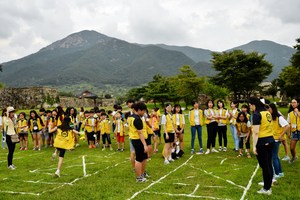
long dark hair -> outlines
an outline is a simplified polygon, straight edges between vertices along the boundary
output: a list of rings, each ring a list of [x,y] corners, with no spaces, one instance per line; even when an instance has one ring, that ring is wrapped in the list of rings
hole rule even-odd
[[[244,117],[244,122],[247,123],[248,121],[248,119],[245,113],[243,112],[239,112],[237,117],[236,122],[240,123],[241,122],[239,118],[242,114]]]
[[[292,97],[292,100],[296,100],[298,104],[299,104],[297,108],[298,108],[299,111],[300,109],[299,110],[300,106],[300,99],[298,97],[294,97],[293,99]],[[294,111],[294,109],[290,103],[290,106],[288,112],[289,113],[292,111]]]
[[[66,115],[63,120],[61,125],[57,127],[63,131],[68,131],[73,129],[70,127],[70,121],[71,121],[69,116],[67,115]]]
[[[261,111],[266,111],[265,104],[262,103],[257,97],[253,96],[251,97],[250,97],[248,101],[249,101],[249,104],[255,105],[256,111],[260,112]]]
[[[168,106],[173,104],[169,103],[166,103],[165,106],[164,110],[164,114],[167,115],[168,114],[166,110],[166,106],[167,108]],[[172,114],[172,111],[171,112]]]
[[[278,112],[278,110],[275,104],[274,103],[270,103],[272,104],[269,104],[269,106],[272,110],[272,114],[270,115],[272,115],[272,119],[275,120],[276,120],[277,116],[278,118],[282,115]]]
[[[57,106],[56,108],[57,112],[56,120],[58,120],[60,117],[60,121],[63,121],[63,118],[65,117],[63,117],[65,113],[62,107],[61,106]]]
[[[35,118],[36,120],[39,119],[42,126],[44,126],[43,122],[41,118],[37,113],[35,110],[31,110],[30,113],[29,122],[31,119],[34,120],[34,118],[32,118],[31,114],[34,113],[35,114]],[[30,127],[30,122],[29,125]]]
[[[220,108],[218,104],[219,102],[222,103],[223,108],[222,106],[222,108],[226,110],[224,102],[222,100],[218,100],[217,102],[217,106],[219,110]]]
[[[176,107],[179,107],[180,109],[179,114],[183,114],[182,113],[181,105],[180,104],[176,104],[174,105],[173,114],[176,114]]]

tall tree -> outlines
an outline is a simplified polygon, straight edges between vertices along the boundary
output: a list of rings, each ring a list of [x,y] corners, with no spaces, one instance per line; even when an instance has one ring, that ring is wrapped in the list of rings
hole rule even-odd
[[[290,60],[291,64],[291,66],[286,66],[282,71],[279,76],[281,86],[282,86],[284,91],[286,92],[287,96],[291,97],[296,96],[300,94],[300,79],[299,81],[300,73],[300,38],[299,38],[297,39],[296,40],[297,44],[293,47],[297,50],[296,51],[292,56]]]
[[[212,61],[214,69],[219,72],[216,76],[212,77],[212,82],[219,86],[228,88],[232,92],[234,93],[234,98],[237,98],[238,94],[242,94],[249,97],[251,93],[257,89],[259,85],[272,71],[272,64],[265,60],[264,59],[265,54],[260,54],[257,52],[252,52],[247,54],[240,50],[233,50],[233,51],[218,53],[216,52],[212,53]]]
[[[186,105],[190,103],[193,100],[198,100],[199,96],[204,89],[205,82],[204,78],[197,77],[197,74],[193,71],[191,67],[187,65],[185,65],[179,69],[181,73],[174,77],[174,86],[179,99],[183,99],[185,101]]]

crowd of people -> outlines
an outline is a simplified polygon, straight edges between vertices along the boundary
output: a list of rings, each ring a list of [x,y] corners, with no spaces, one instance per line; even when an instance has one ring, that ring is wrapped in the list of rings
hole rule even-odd
[[[79,140],[84,139],[90,149],[101,147],[103,151],[113,149],[111,134],[116,139],[117,143],[116,151],[124,152],[125,148],[125,135],[129,135],[129,144],[131,163],[136,175],[136,182],[146,182],[149,175],[146,171],[147,161],[158,152],[158,147],[163,137],[164,143],[162,154],[166,165],[174,161],[185,153],[184,140],[184,134],[186,127],[186,118],[179,104],[173,106],[169,102],[165,106],[163,114],[158,107],[148,111],[146,104],[142,102],[135,103],[131,98],[127,103],[129,111],[123,112],[121,106],[116,104],[113,111],[106,111],[97,107],[86,112],[82,107],[78,113],[75,107],[69,107],[65,110],[60,106],[52,110],[39,109],[39,113],[32,109],[28,117],[23,111],[16,115],[13,106],[3,109],[1,122],[2,130],[2,148],[8,147],[8,169],[13,170],[17,167],[13,164],[13,155],[16,143],[15,134],[20,143],[20,150],[25,151],[29,149],[29,142],[32,141],[33,151],[41,151],[43,147],[55,147],[55,151],[51,157],[55,158],[59,154],[58,166],[55,175],[59,177],[61,168],[66,150],[72,150],[79,146]],[[284,144],[285,156],[282,160],[286,160],[292,163],[297,159],[295,148],[297,142],[300,138],[300,126],[299,99],[293,99],[286,120],[277,109],[275,104],[265,104],[256,97],[250,97],[248,104],[242,105],[240,110],[238,101],[231,101],[230,109],[226,109],[223,100],[217,100],[215,107],[213,100],[207,100],[205,109],[200,109],[198,100],[193,102],[187,118],[190,125],[191,135],[190,154],[205,154],[218,153],[228,151],[227,127],[230,128],[234,145],[233,150],[237,152],[237,158],[243,157],[245,152],[246,157],[250,159],[255,154],[263,172],[263,188],[257,193],[271,194],[271,184],[277,179],[284,176],[278,154],[280,144]],[[202,131],[206,125],[207,131],[206,151],[204,151]],[[287,141],[287,132],[291,137],[290,151],[293,156],[289,157]],[[250,150],[251,137],[253,138],[252,144],[253,154]],[[196,135],[198,140],[198,151],[195,145]],[[216,139],[218,135],[218,149],[216,145]]]

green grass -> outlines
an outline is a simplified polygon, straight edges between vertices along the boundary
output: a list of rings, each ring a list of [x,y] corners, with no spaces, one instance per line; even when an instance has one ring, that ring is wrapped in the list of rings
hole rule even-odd
[[[135,175],[132,170],[129,160],[129,151],[128,140],[126,140],[126,152],[117,152],[108,150],[104,151],[100,149],[88,149],[86,142],[81,141],[81,146],[74,151],[67,151],[65,157],[60,179],[52,177],[57,165],[57,160],[51,161],[50,157],[53,152],[53,148],[42,149],[42,151],[19,151],[17,145],[14,157],[14,163],[18,168],[14,171],[7,170],[7,150],[0,150],[0,199],[52,199],[128,199],[141,190],[143,191],[137,194],[134,199],[194,199],[198,198],[207,199],[211,197],[218,199],[241,199],[245,189],[249,184],[249,188],[244,199],[263,199],[267,197],[255,193],[262,187],[256,184],[262,180],[261,168],[259,168],[250,186],[249,181],[257,166],[256,158],[249,159],[245,157],[237,158],[237,154],[233,150],[233,140],[229,128],[227,134],[229,143],[227,152],[213,153],[209,155],[190,155],[190,128],[187,124],[184,141],[185,145],[185,156],[168,165],[164,165],[161,153],[162,145],[159,146],[160,152],[152,157],[147,166],[147,170],[151,176],[150,181],[139,184],[135,183]],[[273,194],[269,199],[300,199],[300,181],[299,176],[300,160],[291,165],[284,161],[281,162],[285,176],[278,181],[278,185],[272,186]],[[85,156],[87,177],[83,177],[82,156]],[[206,147],[206,127],[203,127],[203,146]],[[280,147],[280,156],[283,157],[283,147]],[[8,191],[15,192],[11,195]],[[115,141],[112,142],[116,148]],[[199,148],[196,141],[196,148]],[[32,144],[30,139],[30,148]]]

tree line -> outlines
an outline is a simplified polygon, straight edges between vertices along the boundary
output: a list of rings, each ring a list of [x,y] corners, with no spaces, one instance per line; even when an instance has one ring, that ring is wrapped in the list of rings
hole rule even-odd
[[[224,52],[212,52],[212,67],[218,72],[214,77],[198,77],[191,66],[186,65],[181,67],[178,74],[174,76],[163,76],[159,74],[155,75],[152,81],[143,86],[130,89],[125,98],[133,98],[136,100],[144,99],[146,101],[151,101],[163,104],[168,101],[175,102],[184,101],[187,105],[193,100],[198,99],[201,94],[205,95],[212,99],[224,99],[227,97],[238,100],[247,98],[261,90],[260,84],[265,80],[272,71],[273,65],[265,60],[265,54],[261,54],[257,52],[246,53],[241,50],[235,50]],[[290,61],[291,65],[284,67],[278,78],[273,80],[270,87],[262,94],[267,95],[275,96],[279,90],[281,94],[289,97],[300,95],[300,38],[297,38],[295,47],[296,53],[292,55]]]

